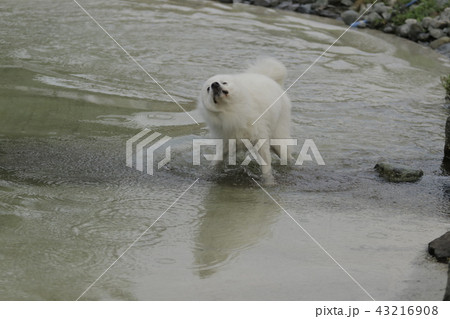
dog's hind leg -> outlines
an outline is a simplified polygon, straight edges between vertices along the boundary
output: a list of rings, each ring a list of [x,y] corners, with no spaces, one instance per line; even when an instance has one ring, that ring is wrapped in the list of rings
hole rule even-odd
[[[275,140],[276,139],[281,140],[285,140],[285,144],[281,141],[277,142],[281,144],[275,145],[271,145],[270,148],[280,159],[281,160],[283,156],[285,161],[283,165],[290,164],[294,163],[294,158],[293,158],[291,150],[289,146],[293,147],[292,141],[287,141],[291,139],[289,130],[289,126],[286,127],[280,124],[279,124],[274,133]],[[282,154],[285,150],[286,150],[286,154]],[[283,148],[283,152],[282,151]]]

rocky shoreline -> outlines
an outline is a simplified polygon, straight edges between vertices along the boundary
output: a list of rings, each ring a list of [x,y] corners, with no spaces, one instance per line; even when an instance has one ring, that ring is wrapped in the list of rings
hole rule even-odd
[[[393,34],[422,44],[427,45],[450,58],[450,0],[379,0],[372,6],[373,0],[290,0],[286,1],[280,0],[217,0],[223,3],[230,3],[237,2],[266,7],[293,11],[306,14],[312,14],[340,20],[356,28],[370,28]]]

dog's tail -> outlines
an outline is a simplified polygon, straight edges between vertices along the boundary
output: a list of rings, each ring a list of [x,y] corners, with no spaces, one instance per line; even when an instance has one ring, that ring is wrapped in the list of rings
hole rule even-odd
[[[282,87],[287,74],[286,67],[280,62],[274,58],[258,58],[255,63],[251,65],[247,70],[248,73],[256,73],[265,75],[272,79],[281,85]]]

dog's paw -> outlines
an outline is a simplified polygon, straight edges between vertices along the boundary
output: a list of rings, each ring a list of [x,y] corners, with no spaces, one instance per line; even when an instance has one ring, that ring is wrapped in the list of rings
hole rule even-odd
[[[272,186],[276,185],[276,182],[273,176],[274,175],[265,175],[267,176],[263,176],[263,185],[266,186]]]

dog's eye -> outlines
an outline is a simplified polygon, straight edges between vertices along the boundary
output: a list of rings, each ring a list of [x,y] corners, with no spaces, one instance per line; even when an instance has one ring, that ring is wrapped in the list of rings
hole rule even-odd
[[[222,82],[223,85],[227,85],[227,82]]]
[[[210,90],[210,87],[208,87],[207,90],[208,94]]]

